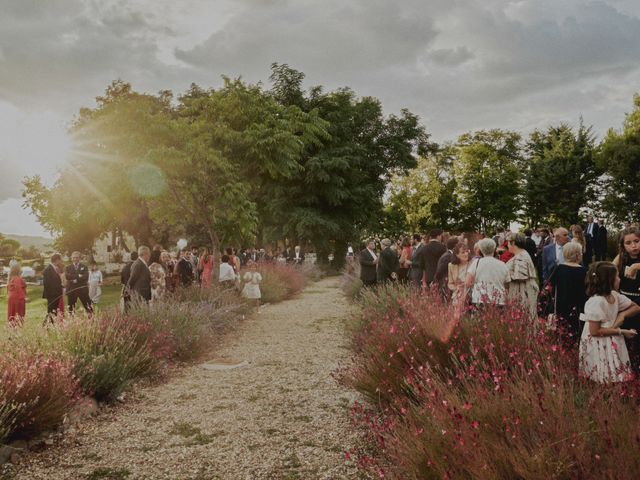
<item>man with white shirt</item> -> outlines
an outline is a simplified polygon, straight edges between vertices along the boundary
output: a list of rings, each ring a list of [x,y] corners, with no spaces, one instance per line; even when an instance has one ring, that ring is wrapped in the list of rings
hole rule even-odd
[[[295,265],[300,265],[305,262],[304,261],[305,257],[299,245],[295,246],[294,251],[290,256],[289,258],[289,262]]]
[[[219,269],[219,282],[223,289],[227,289],[234,288],[236,280],[236,274],[233,268],[229,263],[230,257],[226,254],[221,257],[221,263]]]
[[[546,282],[558,265],[564,263],[563,246],[570,241],[569,234],[566,228],[561,227],[554,230],[554,242],[545,247],[542,252],[542,271],[543,281]]]
[[[591,263],[594,252],[597,257],[598,235],[600,230],[600,226],[594,220],[593,216],[589,215],[587,218],[587,222],[583,228],[585,239],[586,244],[585,249],[583,260],[586,267]]]
[[[365,287],[377,285],[377,271],[378,257],[375,251],[375,243],[372,239],[367,242],[367,247],[360,252],[359,261],[361,268],[360,277]]]

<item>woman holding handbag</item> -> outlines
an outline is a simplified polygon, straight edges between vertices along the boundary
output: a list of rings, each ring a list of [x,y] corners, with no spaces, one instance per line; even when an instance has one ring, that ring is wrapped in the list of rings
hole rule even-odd
[[[554,307],[554,312],[558,326],[567,346],[574,346],[580,338],[584,324],[579,320],[580,314],[584,312],[584,306],[587,300],[585,281],[587,270],[582,264],[583,251],[581,243],[569,242],[563,246],[564,263],[559,265],[551,275],[548,282],[552,291],[552,300]]]

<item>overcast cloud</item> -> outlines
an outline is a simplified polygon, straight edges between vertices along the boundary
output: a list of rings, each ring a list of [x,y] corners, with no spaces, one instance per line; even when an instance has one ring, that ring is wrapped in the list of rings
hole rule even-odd
[[[178,2],[167,0],[104,1],[94,0],[0,0],[0,158],[4,187],[0,192],[0,225],[6,230],[8,212],[1,202],[18,196],[20,177],[40,172],[49,180],[62,159],[37,154],[39,144],[42,152],[52,151],[48,144],[60,142],[54,133],[68,123],[81,106],[91,106],[94,100],[115,77],[131,82],[136,89],[153,92],[167,88],[182,92],[194,81],[205,86],[219,86],[221,75],[241,76],[250,81],[267,81],[271,62],[287,63],[307,74],[307,86],[319,84],[332,88],[349,85],[359,94],[378,96],[389,113],[405,107],[420,115],[436,141],[445,141],[471,129],[498,127],[524,131],[562,121],[576,123],[580,115],[601,134],[609,127],[619,127],[640,85],[640,2],[629,0],[406,0],[399,2],[376,0],[190,0]],[[33,220],[15,218],[17,232],[34,231]]]

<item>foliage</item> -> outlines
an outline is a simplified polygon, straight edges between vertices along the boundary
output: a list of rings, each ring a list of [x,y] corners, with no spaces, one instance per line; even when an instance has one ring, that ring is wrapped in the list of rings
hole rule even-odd
[[[59,353],[42,353],[26,349],[16,352],[3,352],[0,357],[0,442],[11,436],[25,438],[51,429],[61,423],[64,416],[78,398],[78,382],[74,376],[72,360],[66,355]]]
[[[294,266],[271,264],[261,264],[258,269],[262,277],[262,281],[260,285],[261,297],[262,303],[276,303],[290,298],[301,291],[306,286],[307,280],[302,269]]]
[[[342,380],[356,387],[371,400],[371,406],[356,405],[353,410],[355,422],[365,428],[368,446],[375,449],[377,456],[370,457],[371,449],[359,451],[357,460],[362,469],[390,478],[634,478],[640,471],[640,461],[628,457],[620,445],[638,445],[637,431],[640,425],[636,412],[640,391],[640,383],[605,386],[593,384],[577,376],[577,351],[564,349],[555,337],[527,324],[520,309],[490,310],[473,314],[463,313],[458,322],[434,294],[416,295],[408,291],[391,294],[384,290],[381,297],[364,295],[362,316],[354,343],[355,353],[353,365],[342,371]]]
[[[17,240],[6,238],[2,238],[0,241],[0,256],[4,257],[8,257],[15,256],[18,252],[20,248],[20,244]]]
[[[322,142],[306,145],[296,175],[264,183],[260,215],[264,222],[264,230],[270,239],[286,238],[312,241],[316,247],[319,261],[324,261],[330,252],[336,252],[335,258],[338,263],[344,260],[342,255],[349,241],[357,240],[361,231],[375,228],[382,211],[382,200],[386,184],[393,174],[407,170],[415,165],[415,153],[424,154],[428,146],[428,136],[416,116],[404,109],[399,116],[384,117],[382,106],[378,100],[370,97],[358,98],[352,90],[345,88],[326,93],[319,87],[314,87],[307,93],[302,91],[303,74],[285,65],[273,64],[272,69],[272,96],[282,104],[290,107],[294,105],[309,113],[314,112],[328,124],[327,130],[329,134]]]
[[[580,209],[586,207],[591,199],[597,197],[593,190],[598,174],[594,164],[595,138],[591,130],[581,123],[576,131],[566,124],[549,127],[545,132],[537,130],[531,134],[526,146],[528,157],[524,176],[523,195],[524,205],[522,215],[526,224],[537,225],[541,223],[567,225],[578,223]],[[553,201],[559,198],[563,201]]]
[[[598,166],[605,171],[605,185],[606,191],[603,201],[603,209],[610,214],[611,220],[620,222],[631,221],[637,221],[640,217],[640,193],[637,188],[640,183],[640,95],[634,95],[634,110],[626,115],[621,132],[610,129],[602,143],[597,160]]]
[[[457,139],[458,157],[454,164],[454,174],[457,186],[456,195],[465,228],[483,232],[494,225],[507,225],[517,218],[517,213],[521,205],[520,196],[520,185],[522,174],[522,160],[519,145],[520,137],[518,133],[495,129],[464,134]]]

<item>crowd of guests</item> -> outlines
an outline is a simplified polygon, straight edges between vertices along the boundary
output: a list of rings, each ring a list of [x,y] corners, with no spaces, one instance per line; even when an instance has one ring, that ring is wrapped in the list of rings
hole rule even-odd
[[[481,234],[469,233],[455,236],[436,228],[425,235],[415,235],[394,241],[383,239],[378,250],[374,239],[359,253],[360,279],[365,287],[392,282],[409,284],[420,289],[433,289],[460,312],[467,308],[481,310],[489,305],[502,309],[506,305],[519,305],[535,332],[542,328],[556,330],[567,348],[578,348],[581,373],[597,382],[615,382],[628,378],[632,370],[640,371],[640,344],[637,336],[640,320],[640,227],[636,224],[626,225],[620,234],[617,254],[612,262],[606,261],[608,231],[589,216],[585,225],[573,225],[569,228],[559,227],[552,230],[545,227],[516,233],[499,228],[493,237]]]
[[[196,285],[206,288],[212,286],[214,279],[214,259],[207,248],[184,249],[178,252],[165,250],[160,244],[151,249],[145,245],[130,253],[130,260],[125,264],[120,273],[122,307],[126,312],[135,298],[145,302],[157,302],[169,292]],[[43,297],[48,305],[45,323],[55,323],[61,320],[66,312],[73,314],[79,301],[89,316],[93,314],[95,305],[101,300],[104,276],[95,263],[89,267],[81,261],[81,252],[71,253],[70,262],[67,266],[60,254],[53,254],[48,265],[43,270]],[[277,256],[262,249],[251,248],[238,251],[231,247],[226,249],[221,258],[217,278],[221,287],[227,289],[237,289],[241,295],[259,307],[261,295],[260,286],[262,278],[257,266],[267,263],[283,263],[300,266],[306,259],[300,245],[283,250]],[[7,285],[8,321],[12,327],[22,326],[28,300],[27,285],[22,277],[20,263],[11,261]],[[246,270],[243,275],[240,270]]]

